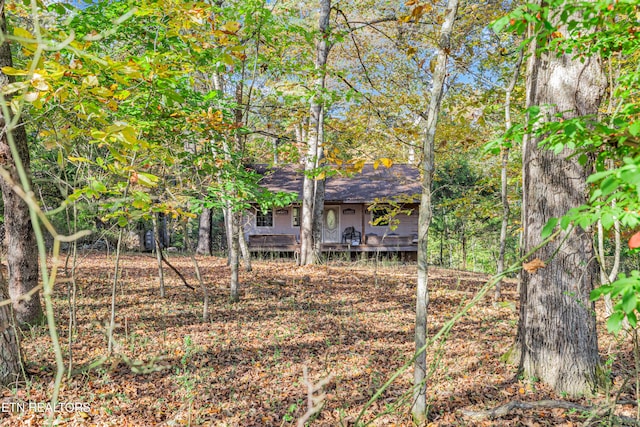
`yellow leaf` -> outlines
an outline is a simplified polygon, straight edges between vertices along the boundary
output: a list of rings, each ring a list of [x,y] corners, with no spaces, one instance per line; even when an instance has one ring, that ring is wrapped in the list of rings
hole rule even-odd
[[[234,63],[232,56],[228,54],[224,53],[221,58],[222,62],[226,64],[231,66],[235,64]]]
[[[89,75],[82,80],[82,85],[86,87],[94,87],[99,85],[99,83],[98,78],[94,75]]]
[[[392,166],[393,162],[393,160],[388,158],[380,158],[379,160],[386,168],[390,168]]]
[[[19,70],[12,67],[2,67],[2,73],[6,75],[17,76],[24,76],[29,74],[29,72],[24,70]]]
[[[127,99],[131,94],[132,93],[127,90],[122,90],[114,95],[114,98],[121,101]]]
[[[68,159],[69,161],[73,162],[92,163],[92,161],[86,158],[82,157],[77,157],[69,156]]]
[[[68,90],[65,89],[65,88],[61,88],[56,92],[57,98],[58,96],[59,101],[63,103],[68,98],[69,94]]]
[[[122,135],[125,141],[131,144],[136,144],[138,141],[135,129],[131,127],[125,127],[121,132]]]
[[[229,33],[235,33],[239,30],[240,26],[240,24],[241,23],[232,21],[233,22],[228,22],[224,24],[221,28],[222,31]]]
[[[18,37],[26,39],[34,39],[33,35],[28,31],[27,30],[22,28],[16,27],[13,32],[16,37]]]
[[[91,92],[91,93],[98,96],[107,98],[113,96],[113,92],[110,90],[106,88],[99,86],[100,87],[95,87],[89,91]]]

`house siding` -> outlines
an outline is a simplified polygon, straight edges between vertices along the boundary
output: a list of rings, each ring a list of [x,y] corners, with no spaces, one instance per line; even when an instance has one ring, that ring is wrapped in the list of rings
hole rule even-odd
[[[340,230],[341,234],[347,227],[352,227],[363,234],[363,238],[368,234],[374,234],[380,236],[392,234],[408,236],[417,235],[418,223],[418,211],[417,207],[412,211],[411,215],[400,214],[395,217],[399,222],[393,230],[389,225],[381,226],[374,226],[370,224],[372,217],[371,213],[367,209],[368,205],[358,204],[342,204],[327,202],[327,206],[338,206]],[[293,209],[287,206],[287,214],[276,214],[278,209],[274,209],[273,214],[273,227],[257,227],[254,208],[245,214],[245,235],[282,234],[295,235],[298,240],[300,236],[300,226],[292,227],[292,219]],[[343,213],[348,209],[353,209],[355,214],[347,214]],[[363,230],[363,214],[364,216],[364,233]]]
[[[273,209],[273,227],[256,227],[256,213],[255,209],[249,210],[245,215],[245,235],[266,234],[294,234],[299,240],[300,227],[292,227],[292,215],[293,211],[291,207],[283,208],[289,212],[286,214],[277,214],[277,209]]]
[[[418,209],[416,208],[411,213],[411,215],[401,214],[396,215],[392,221],[392,225],[397,227],[393,229],[389,226],[371,226],[372,216],[371,212],[365,211],[365,234],[375,234],[381,236],[390,234],[405,235],[417,235],[418,229]],[[396,225],[395,220],[400,222]]]

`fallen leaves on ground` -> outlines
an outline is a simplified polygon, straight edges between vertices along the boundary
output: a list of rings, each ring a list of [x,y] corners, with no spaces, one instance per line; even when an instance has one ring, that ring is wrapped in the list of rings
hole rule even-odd
[[[69,279],[57,286],[55,297],[58,329],[66,361],[72,355],[74,376],[63,384],[60,401],[90,405],[86,410],[59,414],[60,425],[133,426],[294,426],[307,407],[303,368],[308,367],[310,380],[315,383],[331,374],[336,377],[325,387],[326,403],[310,425],[324,426],[351,425],[374,394],[412,356],[416,265],[373,266],[361,263],[334,263],[322,266],[298,267],[290,260],[253,262],[253,272],[241,272],[242,296],[240,303],[228,303],[229,270],[224,259],[212,257],[197,258],[211,298],[208,322],[202,322],[202,291],[191,291],[171,272],[165,270],[167,297],[160,299],[156,259],[146,254],[132,254],[122,257],[121,278],[116,289],[115,355],[103,363],[96,362],[106,355],[114,265],[114,255],[91,254],[81,257],[77,270],[77,328],[70,338]],[[489,408],[515,399],[530,400],[558,397],[543,386],[515,379],[515,368],[500,361],[514,340],[517,321],[515,283],[503,283],[504,302],[495,306],[488,299],[480,303],[452,329],[445,344],[428,350],[429,364],[439,366],[427,387],[431,403],[430,426],[472,425],[458,413],[461,408]],[[28,380],[16,390],[5,390],[0,402],[48,402],[56,369],[48,331],[43,328],[28,332],[23,339]],[[430,277],[429,331],[432,335],[465,302],[470,300],[486,279],[484,275],[431,268]],[[366,410],[362,419],[376,426],[409,426],[411,368],[405,372]],[[573,425],[582,415],[550,410],[538,413],[516,412],[497,421],[483,421],[481,425]],[[44,413],[27,410],[0,413],[1,426],[43,425]],[[188,257],[173,255],[170,260],[191,282],[196,283],[193,265]]]

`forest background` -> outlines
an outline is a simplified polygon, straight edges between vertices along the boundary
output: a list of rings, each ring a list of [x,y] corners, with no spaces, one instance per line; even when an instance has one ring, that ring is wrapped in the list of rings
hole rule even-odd
[[[635,2],[465,3],[412,2],[309,3],[280,1],[202,2],[101,2],[86,4],[2,2],[4,44],[2,52],[3,96],[2,186],[8,267],[7,289],[18,323],[35,325],[46,318],[57,365],[52,399],[55,403],[65,369],[52,300],[62,253],[69,256],[64,266],[74,283],[77,249],[100,240],[115,253],[106,356],[112,356],[116,345],[116,292],[121,272],[119,258],[129,239],[143,229],[171,228],[174,248],[212,255],[216,222],[228,245],[231,301],[240,300],[239,259],[243,249],[241,212],[256,202],[261,208],[290,204],[291,195],[265,193],[248,163],[302,163],[305,168],[301,265],[320,263],[317,234],[323,177],[336,173],[355,174],[369,161],[375,168],[413,162],[423,170],[417,309],[416,370],[425,372],[427,264],[498,274],[490,283],[500,303],[500,278],[512,275],[524,264],[523,295],[531,302],[549,280],[547,263],[565,256],[562,244],[589,248],[574,267],[589,288],[580,287],[582,306],[604,295],[608,330],[629,335],[638,355],[637,316],[640,287],[634,232],[639,222],[637,39],[640,12]],[[557,189],[546,177],[555,174],[576,179],[582,184],[553,193],[569,202],[569,206],[549,197],[549,208],[535,212],[536,188]],[[411,407],[415,422],[427,419],[426,389],[418,386]],[[521,303],[517,343],[532,338],[527,315],[532,307]],[[539,373],[558,393],[585,394],[586,388],[555,384]],[[569,320],[557,315],[571,303],[563,297],[549,315],[567,328]],[[9,349],[7,383],[19,362],[19,351]],[[573,292],[571,278],[557,276],[561,296]],[[520,357],[520,369],[531,377],[540,368]],[[596,382],[595,362],[578,375]],[[161,258],[157,258],[161,296],[165,296]],[[17,334],[6,337],[5,349],[17,348]],[[559,87],[558,101],[539,87]],[[206,318],[208,297],[206,284],[200,279]],[[595,98],[584,101],[586,78]],[[559,76],[552,71],[561,62],[567,74]],[[575,105],[562,105],[562,99],[576,99]],[[534,253],[547,242],[550,251]],[[591,292],[596,277],[603,286]],[[43,289],[44,314],[38,294]],[[628,251],[620,242],[629,237]]]

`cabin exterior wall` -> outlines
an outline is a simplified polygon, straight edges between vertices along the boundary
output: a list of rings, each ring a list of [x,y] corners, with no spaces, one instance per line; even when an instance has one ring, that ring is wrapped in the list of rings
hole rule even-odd
[[[348,227],[353,227],[356,231],[361,232],[363,237],[373,234],[380,236],[392,234],[409,236],[417,235],[418,221],[418,211],[417,207],[409,214],[398,214],[393,220],[394,229],[389,225],[376,226],[372,225],[372,213],[366,209],[368,205],[360,204],[342,204],[327,202],[326,206],[339,206],[339,214],[338,219],[341,233]],[[272,208],[273,226],[256,226],[256,209],[249,210],[245,215],[245,235],[267,235],[282,234],[295,235],[299,242],[300,232],[300,226],[294,226],[293,219],[294,209],[300,206],[290,206],[282,209]]]

